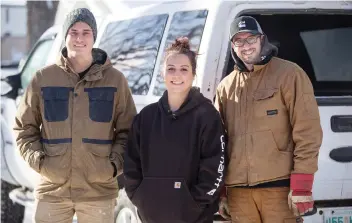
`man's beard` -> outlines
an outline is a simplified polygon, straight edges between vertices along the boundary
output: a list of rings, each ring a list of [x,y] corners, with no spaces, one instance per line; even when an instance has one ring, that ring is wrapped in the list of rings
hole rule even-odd
[[[241,54],[241,58],[240,58],[244,63],[252,65],[259,63],[261,61],[260,54],[256,52],[255,52],[249,57],[243,56],[243,54]]]

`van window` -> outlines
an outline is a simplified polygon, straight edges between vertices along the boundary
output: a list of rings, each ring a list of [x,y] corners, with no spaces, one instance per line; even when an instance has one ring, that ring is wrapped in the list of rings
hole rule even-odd
[[[307,50],[310,59],[311,59],[313,68],[315,75],[316,81],[352,81],[352,60],[350,54],[352,51],[352,45],[350,42],[352,39],[352,22],[351,27],[345,28],[326,29],[320,30],[314,30],[302,31],[300,35]]]
[[[177,37],[185,36],[189,38],[190,42],[191,49],[197,52],[199,48],[204,28],[208,12],[207,10],[198,10],[196,11],[184,11],[175,13],[172,19],[166,42],[165,49],[162,58],[164,58],[165,51],[172,42],[174,42]],[[163,59],[161,59],[161,63],[158,65],[160,66],[154,89],[153,94],[157,96],[161,96],[165,90],[165,85],[161,73],[163,65]]]
[[[124,74],[131,90],[133,95],[146,95],[149,89],[153,74],[156,60],[166,23],[168,18],[167,14],[158,15],[146,16],[133,19],[113,22],[108,25],[103,35],[98,47],[107,52],[114,67]]]
[[[54,42],[54,39],[48,39],[42,41],[38,43],[34,50],[29,57],[22,71],[21,77],[21,81],[22,87],[25,90],[28,85],[37,71],[46,65],[47,57],[49,53]]]

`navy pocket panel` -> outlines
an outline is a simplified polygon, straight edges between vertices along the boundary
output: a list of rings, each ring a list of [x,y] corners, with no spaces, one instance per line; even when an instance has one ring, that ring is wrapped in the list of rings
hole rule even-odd
[[[41,138],[40,142],[42,143],[49,144],[57,144],[72,143],[72,138],[68,138],[52,139],[47,139]]]
[[[69,108],[69,94],[71,90],[72,92],[72,88],[66,87],[42,87],[41,89],[44,102],[44,115],[45,119],[49,122],[53,122],[64,121],[68,118],[69,111],[68,106]]]
[[[114,94],[117,90],[116,88],[112,87],[99,87],[97,88],[85,88],[85,92],[88,92],[89,102],[89,115],[90,119],[96,122],[110,122],[112,118],[114,102]]]
[[[100,139],[96,139],[82,138],[82,142],[85,143],[96,144],[103,145],[107,144],[109,145],[113,143],[113,140],[106,140]]]

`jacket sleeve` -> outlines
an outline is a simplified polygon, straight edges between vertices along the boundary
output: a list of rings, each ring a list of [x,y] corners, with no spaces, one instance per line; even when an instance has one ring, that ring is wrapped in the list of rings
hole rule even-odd
[[[118,89],[118,98],[116,106],[117,115],[115,121],[115,138],[110,157],[111,162],[113,162],[116,168],[117,172],[116,174],[119,175],[122,173],[123,165],[123,155],[126,145],[129,132],[133,119],[136,114],[136,108],[127,81],[121,73],[120,83],[120,89]]]
[[[200,138],[201,155],[200,162],[198,177],[198,182],[193,188],[192,186],[191,192],[194,198],[203,209],[206,205],[214,203],[219,197],[220,191],[224,184],[225,166],[226,141],[221,119],[218,112],[214,109],[212,109],[212,112],[204,115],[205,116],[204,121],[205,123],[201,131],[202,131]]]
[[[22,98],[19,106],[17,112],[15,119],[14,131],[16,138],[17,145],[20,151],[20,154],[29,165],[34,170],[39,173],[40,171],[40,161],[41,157],[44,157],[44,153],[41,141],[41,131],[40,129],[42,122],[40,110],[40,89],[38,83],[38,72],[32,80],[28,86]]]
[[[317,171],[318,155],[322,140],[322,129],[320,123],[320,119],[319,112],[312,85],[307,75],[301,68],[296,65],[291,72],[285,82],[283,91],[285,103],[288,110],[292,129],[292,135],[295,146],[294,149],[294,167],[292,173],[298,173],[313,174]]]
[[[127,146],[126,150],[124,154],[124,169],[125,185],[125,189],[128,196],[131,200],[134,193],[140,184],[143,178],[142,173],[140,155],[140,146],[139,119],[139,115],[137,115],[134,120],[129,134]]]
[[[224,89],[223,88],[220,84],[217,88],[216,92],[214,105],[216,109],[217,109],[220,114],[223,125],[225,129],[226,132],[227,130],[226,121],[226,117],[225,113],[226,109],[226,99],[222,96],[223,94]]]

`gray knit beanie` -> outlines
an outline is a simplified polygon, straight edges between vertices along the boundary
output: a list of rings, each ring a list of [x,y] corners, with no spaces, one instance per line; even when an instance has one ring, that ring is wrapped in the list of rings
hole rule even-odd
[[[95,42],[97,35],[97,27],[95,18],[93,14],[89,9],[85,8],[77,8],[79,9],[75,9],[72,11],[67,15],[63,25],[63,29],[64,39],[66,40],[67,35],[68,31],[75,23],[79,22],[83,22],[87,24],[91,27],[93,33],[94,39]]]

